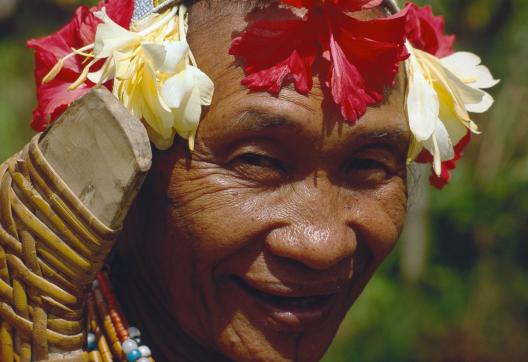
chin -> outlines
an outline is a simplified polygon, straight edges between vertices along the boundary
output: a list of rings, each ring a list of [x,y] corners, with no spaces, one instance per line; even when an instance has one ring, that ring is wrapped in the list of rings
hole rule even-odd
[[[234,276],[225,277],[221,286],[221,302],[225,317],[217,335],[216,348],[228,358],[235,361],[319,361],[330,346],[344,317],[362,291],[375,270],[375,266],[371,266],[350,280],[346,285],[332,284],[313,285],[313,289],[303,288],[294,289],[272,284],[260,284],[254,280],[249,280]]]

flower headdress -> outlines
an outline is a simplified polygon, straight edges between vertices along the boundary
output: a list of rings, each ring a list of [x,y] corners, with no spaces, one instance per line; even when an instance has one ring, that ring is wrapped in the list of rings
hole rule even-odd
[[[280,4],[294,10],[302,8],[305,14],[295,20],[279,21],[261,21],[251,24],[232,44],[231,53],[244,59],[247,76],[242,82],[252,90],[277,94],[285,84],[293,83],[298,92],[305,94],[311,89],[312,67],[317,60],[324,71],[318,71],[322,86],[331,93],[333,101],[338,105],[345,120],[354,123],[366,112],[367,106],[379,103],[383,98],[383,90],[393,84],[400,62],[405,60],[408,78],[407,110],[412,138],[407,162],[432,163],[434,172],[430,183],[441,189],[450,179],[449,170],[454,169],[473,133],[478,133],[478,128],[468,113],[483,113],[493,104],[493,98],[482,90],[498,83],[476,55],[466,52],[453,53],[454,36],[444,35],[444,18],[433,16],[431,7],[420,8],[409,2],[401,12],[393,0],[280,0]],[[348,13],[384,4],[393,14],[386,18],[364,21],[354,19]]]
[[[400,63],[405,62],[408,78],[407,111],[412,138],[408,158],[409,162],[432,163],[434,172],[430,182],[440,188],[444,186],[470,138],[471,133],[478,133],[478,128],[468,114],[485,112],[493,102],[492,96],[482,90],[498,83],[476,55],[465,52],[453,53],[454,36],[445,35],[443,18],[433,16],[431,7],[420,8],[409,2],[401,12],[392,0],[276,0],[274,5],[292,13],[288,20],[262,20],[251,23],[232,43],[228,53],[243,59],[246,76],[241,82],[253,91],[266,91],[276,96],[284,86],[291,83],[299,93],[306,94],[312,89],[312,76],[317,75],[324,90],[341,110],[342,117],[351,123],[358,122],[369,106],[382,102],[386,88],[394,84]],[[61,114],[69,104],[96,86],[108,87],[128,110],[143,120],[153,144],[160,149],[169,149],[176,134],[188,140],[192,150],[203,106],[210,105],[214,88],[212,81],[198,68],[186,40],[188,21],[185,7],[179,0],[107,0],[93,8],[82,7],[78,9],[72,22],[52,36],[27,42],[35,50],[38,103],[31,126],[40,132]],[[378,7],[382,4],[391,11],[391,15],[381,19],[359,20],[352,15],[356,11]]]

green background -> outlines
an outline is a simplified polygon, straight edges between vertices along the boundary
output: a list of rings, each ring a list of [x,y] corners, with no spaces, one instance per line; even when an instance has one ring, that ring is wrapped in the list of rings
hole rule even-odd
[[[407,229],[394,252],[368,286],[345,320],[333,345],[325,358],[327,362],[350,361],[528,361],[528,141],[528,0],[432,0],[416,2],[432,4],[437,14],[445,14],[448,31],[458,34],[457,49],[472,51],[480,55],[501,83],[491,91],[497,102],[489,113],[475,118],[484,133],[475,138],[455,173],[453,183],[441,192],[422,185],[428,180],[419,170],[413,173],[413,194]],[[1,0],[0,5],[0,161],[4,160],[28,141],[32,134],[29,124],[35,101],[32,74],[33,54],[24,47],[25,39],[49,34],[69,19],[74,8],[81,0],[21,0],[10,10],[9,3],[16,0]]]

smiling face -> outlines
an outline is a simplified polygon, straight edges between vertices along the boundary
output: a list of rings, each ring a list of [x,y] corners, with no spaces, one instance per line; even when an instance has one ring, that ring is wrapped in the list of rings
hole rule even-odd
[[[158,153],[142,199],[149,202],[140,209],[146,229],[141,237],[148,250],[140,255],[144,277],[158,287],[158,298],[167,304],[172,317],[188,336],[234,360],[318,360],[326,350],[346,313],[376,269],[394,246],[402,226],[406,207],[406,157],[409,135],[404,109],[403,74],[382,105],[372,108],[354,125],[341,121],[338,110],[326,104],[317,82],[308,97],[286,88],[277,98],[264,93],[251,93],[239,84],[244,74],[227,52],[234,31],[244,29],[247,10],[243,6],[233,7],[223,13],[219,8],[217,21],[204,21],[203,12],[216,11],[199,4],[192,9],[190,44],[202,70],[215,81],[216,91],[213,103],[200,126],[195,152],[190,155],[182,141],[169,151]]]

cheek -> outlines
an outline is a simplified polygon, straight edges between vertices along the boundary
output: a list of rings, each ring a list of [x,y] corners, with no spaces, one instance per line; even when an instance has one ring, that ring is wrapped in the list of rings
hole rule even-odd
[[[197,262],[210,269],[223,259],[236,252],[255,237],[262,228],[262,221],[265,211],[260,207],[266,203],[266,197],[256,191],[241,184],[227,180],[223,175],[213,174],[209,175],[205,174],[192,180],[178,180],[179,186],[171,191],[170,197],[178,200],[178,204],[171,205],[170,216],[170,228],[175,232],[184,232],[194,254],[196,254]]]
[[[379,189],[374,192],[363,195],[363,200],[359,218],[362,224],[361,230],[365,231],[366,235],[365,240],[377,264],[381,262],[391,251],[395,245],[401,232],[406,215],[407,199],[406,188],[404,179],[399,178]]]

